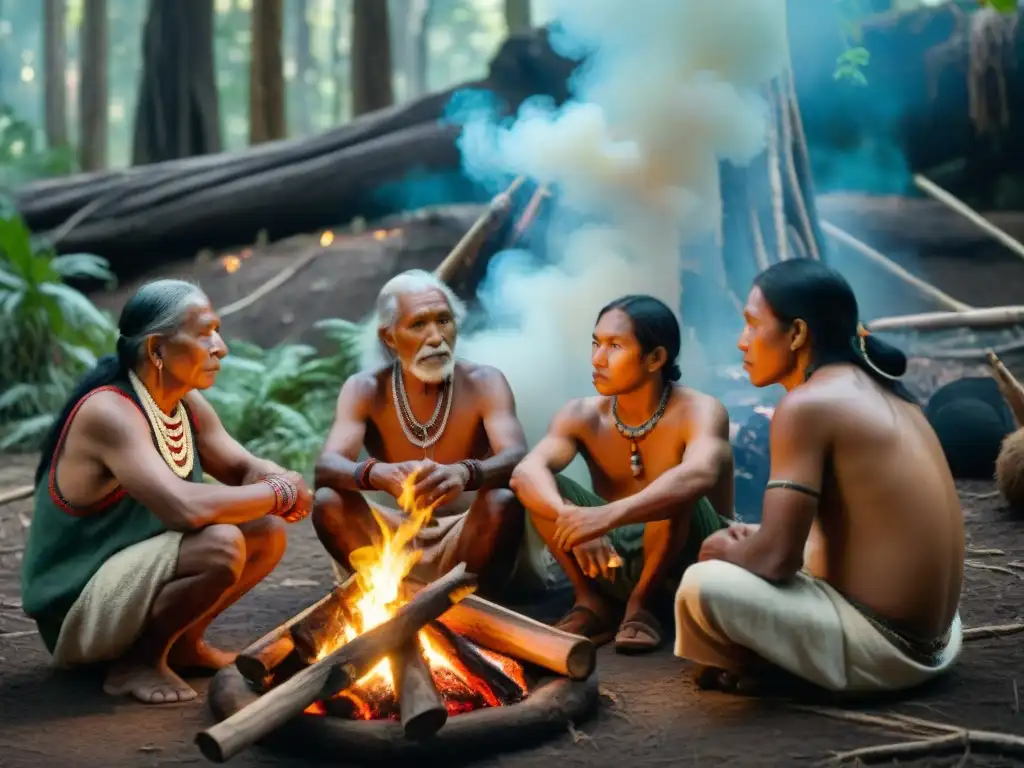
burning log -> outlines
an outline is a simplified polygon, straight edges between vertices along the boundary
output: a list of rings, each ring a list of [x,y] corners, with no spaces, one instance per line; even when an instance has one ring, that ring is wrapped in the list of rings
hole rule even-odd
[[[235,665],[246,680],[258,688],[264,687],[273,670],[277,666],[296,649],[296,633],[313,622],[318,622],[344,608],[350,595],[355,587],[355,577],[351,577],[315,603],[269,632],[242,651],[236,659]]]
[[[422,741],[432,736],[444,726],[448,717],[447,707],[434,682],[430,667],[425,658],[419,638],[417,636],[398,651],[392,661],[392,666],[400,713],[400,720],[407,738],[416,741]]]
[[[520,659],[574,680],[583,680],[589,677],[596,664],[596,648],[592,641],[584,637],[564,632],[472,594],[441,617],[440,622],[453,632],[493,651]],[[406,583],[412,593],[422,590],[423,586],[410,579]]]
[[[301,713],[314,702],[330,697],[350,687],[374,668],[379,661],[411,641],[425,625],[443,614],[467,596],[476,586],[476,577],[466,572],[465,564],[461,563],[440,579],[424,587],[391,618],[357,637],[264,694],[260,698],[225,720],[197,735],[196,743],[205,757],[216,762],[223,762],[267,735]]]
[[[505,705],[514,703],[522,698],[524,691],[521,685],[496,664],[491,662],[479,651],[475,645],[450,629],[439,620],[430,623],[426,631],[464,665],[466,671],[471,677],[483,682],[499,704]]]

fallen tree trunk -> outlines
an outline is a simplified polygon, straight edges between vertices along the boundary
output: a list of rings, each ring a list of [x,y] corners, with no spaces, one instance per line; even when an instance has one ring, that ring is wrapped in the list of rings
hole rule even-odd
[[[443,170],[458,168],[459,157],[455,142],[457,127],[428,124],[384,135],[378,139],[307,160],[240,177],[126,216],[87,220],[65,235],[59,244],[61,251],[99,253],[109,260],[114,273],[122,276],[176,255],[190,254],[202,248],[249,242],[262,230],[272,239],[317,229],[328,223],[349,220],[357,216],[373,219],[387,215],[402,205],[378,195],[383,184],[401,182],[412,169]]]

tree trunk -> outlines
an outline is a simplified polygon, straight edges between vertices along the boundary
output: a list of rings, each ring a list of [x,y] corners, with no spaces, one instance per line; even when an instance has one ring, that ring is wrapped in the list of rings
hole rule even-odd
[[[43,25],[44,29],[44,75],[45,129],[48,146],[52,148],[66,145],[68,141],[67,123],[66,88],[67,45],[65,35],[65,25],[66,13],[65,0],[45,0]]]
[[[531,29],[531,5],[530,0],[504,0],[504,12],[509,35],[526,32]]]
[[[393,102],[392,71],[387,3],[382,0],[352,0],[351,72],[352,112],[353,117],[390,106]]]
[[[390,7],[390,27],[394,69],[402,84],[401,99],[406,101],[417,98],[426,92],[426,70],[425,22],[429,9],[429,0],[403,0]]]
[[[283,138],[287,134],[284,91],[282,45],[283,25],[283,0],[253,0],[252,15],[252,39],[250,73],[250,145]]]
[[[314,132],[312,114],[313,103],[310,90],[310,80],[314,73],[314,66],[311,51],[311,29],[309,21],[310,0],[292,0],[295,13],[295,54],[296,64],[295,85],[297,96],[294,103],[297,109],[296,121],[299,135],[309,135]]]
[[[341,43],[346,37],[351,38],[351,15],[347,4],[351,0],[334,0],[333,9],[331,35],[331,74],[334,95],[332,115],[334,125],[341,124],[345,111],[345,95],[351,96],[351,89],[347,87],[347,79],[345,75],[348,68],[342,66],[342,58]]]
[[[133,165],[139,165],[220,152],[222,148],[219,118],[219,101],[214,68],[214,15],[213,0],[151,0],[142,39],[143,72],[140,81],[133,140]]]
[[[106,167],[107,157],[108,124],[108,58],[109,38],[106,0],[84,0],[83,19],[81,28],[79,106],[79,165],[85,171],[99,170]]]

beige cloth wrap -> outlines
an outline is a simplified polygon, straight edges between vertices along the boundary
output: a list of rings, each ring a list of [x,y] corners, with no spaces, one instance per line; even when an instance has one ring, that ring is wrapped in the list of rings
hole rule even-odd
[[[676,635],[675,654],[700,664],[737,671],[768,662],[832,692],[855,693],[894,691],[911,688],[947,672],[958,659],[962,646],[962,624],[958,613],[954,619],[949,638],[936,666],[930,668],[910,659],[894,646],[860,612],[827,583],[802,573],[783,585],[772,584],[735,565],[713,559],[693,565],[685,572],[675,598]]]
[[[53,656],[54,663],[59,669],[117,659],[129,650],[141,633],[159,591],[174,578],[183,533],[165,532],[126,548],[109,558],[90,580],[71,608],[62,625]]]

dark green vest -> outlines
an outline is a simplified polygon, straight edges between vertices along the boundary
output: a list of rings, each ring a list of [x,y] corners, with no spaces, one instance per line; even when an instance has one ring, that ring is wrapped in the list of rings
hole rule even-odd
[[[33,519],[29,530],[21,571],[22,610],[37,621],[40,634],[48,649],[53,653],[64,618],[89,581],[107,560],[121,550],[166,531],[166,527],[145,507],[126,494],[123,488],[118,488],[99,502],[88,507],[73,507],[62,496],[56,482],[56,468],[70,424],[84,401],[97,391],[114,390],[127,397],[141,410],[141,405],[129,383],[120,382],[91,391],[76,404],[65,424],[46,475],[42,478],[35,491]],[[203,476],[197,449],[190,482],[202,482]],[[190,417],[194,446],[196,433]]]

